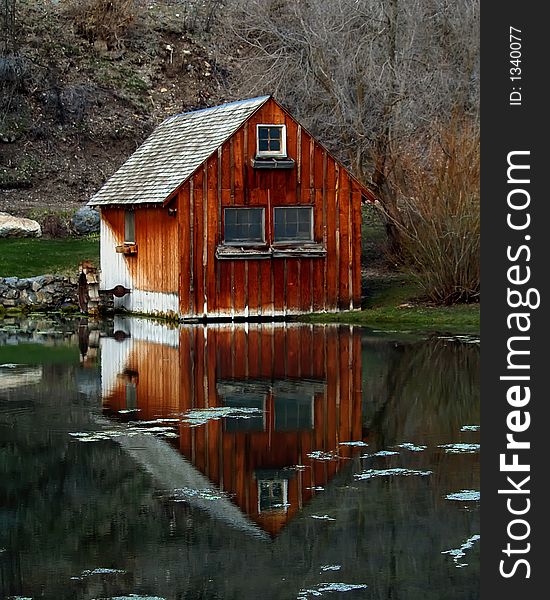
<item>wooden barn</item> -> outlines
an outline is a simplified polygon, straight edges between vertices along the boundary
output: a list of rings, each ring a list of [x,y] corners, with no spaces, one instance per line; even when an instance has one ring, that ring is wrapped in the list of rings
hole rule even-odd
[[[101,270],[100,289],[115,294],[115,307],[133,312],[172,316],[181,320],[218,319],[271,319],[315,311],[326,312],[359,308],[361,296],[361,199],[374,200],[372,193],[364,187],[272,97],[265,96],[168,117],[88,202],[101,211]]]

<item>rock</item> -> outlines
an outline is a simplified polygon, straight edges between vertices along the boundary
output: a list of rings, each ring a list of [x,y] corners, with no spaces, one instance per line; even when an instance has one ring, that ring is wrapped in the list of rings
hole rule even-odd
[[[30,287],[30,283],[28,279],[21,278],[23,279],[19,279],[16,284],[16,288],[20,290],[23,290],[29,287]]]
[[[38,222],[30,219],[12,216],[7,213],[0,212],[0,237],[40,237],[42,233],[41,228]]]
[[[83,207],[76,212],[71,219],[71,224],[74,231],[80,235],[86,235],[97,232],[99,231],[100,223],[100,217],[99,212],[89,207]]]

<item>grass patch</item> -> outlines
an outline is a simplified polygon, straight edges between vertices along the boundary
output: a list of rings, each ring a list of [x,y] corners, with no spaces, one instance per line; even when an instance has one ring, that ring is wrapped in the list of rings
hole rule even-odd
[[[16,364],[34,365],[47,364],[79,364],[80,356],[78,347],[67,345],[53,345],[27,343],[14,345],[0,346],[0,364],[5,364],[9,363]]]
[[[310,322],[336,322],[352,324],[385,330],[412,330],[418,332],[427,332],[479,334],[480,328],[480,304],[460,304],[449,306],[434,306],[421,303],[417,300],[420,291],[419,287],[410,276],[399,274],[378,274],[369,277],[365,283],[367,292],[361,311],[347,311],[331,314],[318,313],[304,318]]]
[[[84,260],[90,260],[99,265],[99,236],[91,236],[84,238],[50,239],[33,238],[13,239],[0,239],[0,277],[30,277],[45,274],[59,274],[77,276],[79,263]]]

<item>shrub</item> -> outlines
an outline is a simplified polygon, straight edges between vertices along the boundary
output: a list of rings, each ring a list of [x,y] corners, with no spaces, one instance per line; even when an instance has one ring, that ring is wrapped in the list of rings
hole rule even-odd
[[[104,42],[111,48],[119,45],[123,36],[135,18],[135,0],[70,0],[68,12],[74,23],[76,32],[90,42]]]
[[[478,301],[480,292],[480,271],[479,254],[480,248],[479,131],[477,123],[456,119],[449,125],[438,127],[424,149],[426,160],[419,161],[419,149],[402,154],[397,173],[402,193],[396,225],[400,229],[403,254],[428,299],[441,304]],[[419,164],[428,165],[420,169]]]

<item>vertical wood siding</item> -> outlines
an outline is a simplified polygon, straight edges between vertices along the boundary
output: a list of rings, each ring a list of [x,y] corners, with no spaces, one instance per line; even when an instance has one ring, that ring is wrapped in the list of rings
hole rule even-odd
[[[361,188],[302,127],[273,101],[269,101],[210,158],[181,189],[174,203],[178,208],[180,231],[189,232],[190,189],[194,190],[192,208],[194,217],[191,235],[181,236],[180,315],[187,316],[228,318],[239,317],[269,317],[311,312],[359,308],[361,297],[360,227],[361,217]],[[312,206],[314,215],[314,241],[324,245],[327,251],[326,257],[313,257],[221,260],[216,258],[216,247],[223,242],[223,209],[232,206],[261,207],[265,209],[265,228],[267,243],[273,242],[273,207],[295,205]],[[255,170],[251,163],[256,151],[256,125],[260,123],[285,124],[288,156],[296,162],[291,170]]]
[[[124,244],[124,222],[125,208],[102,208],[101,231],[101,288],[105,290],[121,285],[131,290],[130,294],[116,300],[117,305],[136,312],[179,315],[178,297],[180,262],[178,238],[182,232],[177,218],[168,216],[167,208],[135,207],[135,239],[137,246],[137,255],[127,255],[116,252],[116,246]]]

